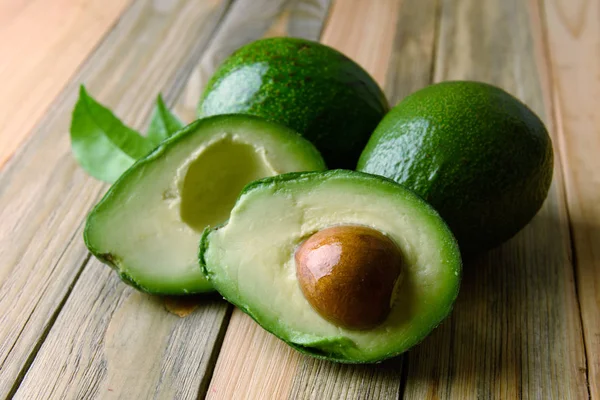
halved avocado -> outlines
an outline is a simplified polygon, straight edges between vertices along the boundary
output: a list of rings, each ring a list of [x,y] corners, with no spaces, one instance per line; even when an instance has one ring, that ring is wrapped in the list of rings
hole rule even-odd
[[[313,356],[339,362],[354,363],[376,362],[400,354],[419,342],[449,314],[458,292],[462,265],[458,246],[451,232],[435,210],[412,192],[386,178],[345,170],[288,174],[264,179],[250,184],[244,189],[231,213],[229,221],[224,226],[205,230],[200,245],[200,265],[214,287],[227,299],[249,315],[267,330],[297,349]],[[394,287],[388,316],[379,325],[365,329],[354,329],[341,326],[322,316],[305,297],[297,273],[296,255],[303,243],[318,232],[326,232],[329,227],[363,227],[358,231],[377,231],[394,242],[402,256],[402,278]],[[349,294],[345,291],[339,291],[340,300]],[[331,273],[331,265],[323,265],[327,273]]]
[[[96,257],[114,268],[125,282],[147,292],[157,294],[183,294],[213,291],[212,287],[204,277],[197,264],[197,247],[202,232],[206,227],[218,225],[226,221],[240,191],[248,183],[256,179],[288,172],[326,169],[318,150],[297,133],[283,126],[250,116],[236,115],[223,115],[196,121],[165,141],[150,154],[136,163],[122,175],[88,216],[84,234],[86,245]]]

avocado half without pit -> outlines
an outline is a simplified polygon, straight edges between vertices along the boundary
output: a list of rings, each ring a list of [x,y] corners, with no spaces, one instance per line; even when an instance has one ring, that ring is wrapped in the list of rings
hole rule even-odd
[[[212,287],[203,275],[197,263],[197,248],[202,231],[209,226],[215,226],[226,221],[240,191],[248,183],[257,179],[289,172],[325,169],[324,161],[314,146],[289,128],[251,116],[241,115],[222,115],[196,121],[165,141],[150,154],[136,163],[122,175],[88,216],[84,234],[86,245],[95,256],[115,269],[124,281],[139,289],[156,294],[183,294],[213,291]]]
[[[204,231],[200,245],[200,265],[211,283],[224,297],[248,314],[267,330],[297,349],[313,356],[340,362],[355,363],[376,362],[400,354],[419,342],[449,314],[459,289],[461,262],[458,246],[451,232],[435,210],[412,192],[386,178],[345,170],[294,173],[262,179],[244,188],[225,225]]]

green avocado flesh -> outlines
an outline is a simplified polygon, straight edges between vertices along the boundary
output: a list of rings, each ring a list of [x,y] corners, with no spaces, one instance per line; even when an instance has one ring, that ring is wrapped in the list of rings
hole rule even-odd
[[[449,314],[459,289],[461,262],[458,246],[447,226],[435,211],[416,195],[388,179],[352,171],[334,171],[297,173],[268,178],[252,183],[243,190],[225,225],[204,232],[200,246],[200,264],[212,284],[227,299],[248,314],[266,329],[299,350],[314,356],[340,362],[355,363],[374,362],[400,354],[423,339]],[[296,276],[294,254],[297,247],[311,235],[323,229],[338,225],[361,225],[381,231],[397,244],[404,258],[403,278],[392,297],[394,301],[389,315],[381,325],[369,330],[350,330],[339,327],[320,316],[304,297]]]
[[[532,219],[544,202],[552,180],[553,162],[552,142],[542,121],[524,104],[503,90],[485,83],[458,81],[433,85],[411,94],[390,111],[374,132],[359,160],[357,170],[390,178],[419,194],[437,210],[449,225],[465,253],[475,253],[489,249],[512,237]]]
[[[110,189],[88,217],[84,234],[86,245],[97,258],[115,268],[124,281],[144,291],[157,294],[184,294],[211,291],[212,287],[204,277],[197,263],[197,248],[201,233],[207,226],[214,226],[226,221],[240,191],[248,183],[256,179],[288,172],[326,169],[324,162],[316,149],[298,134],[283,126],[265,121],[255,117],[239,115],[225,115],[197,121],[165,141],[150,154],[133,165]]]
[[[330,168],[354,168],[361,152],[374,129],[389,109],[388,103],[376,82],[357,64],[336,50],[318,43],[302,39],[277,37],[253,42],[239,49],[222,64],[207,85],[198,108],[199,117],[228,113],[239,113],[256,115],[272,121],[281,123],[301,133],[318,148]]]

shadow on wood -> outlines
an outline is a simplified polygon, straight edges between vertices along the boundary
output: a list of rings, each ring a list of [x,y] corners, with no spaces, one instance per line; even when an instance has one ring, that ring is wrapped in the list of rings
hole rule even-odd
[[[582,365],[578,352],[573,352],[570,344],[581,340],[580,321],[574,294],[574,284],[569,237],[564,221],[553,213],[542,211],[523,231],[502,246],[465,261],[461,291],[451,317],[420,345],[408,354],[408,380],[409,392],[421,396],[467,396],[516,398],[519,393],[540,390],[547,394],[554,393],[562,387],[576,386]],[[559,370],[561,378],[549,379]]]
[[[386,399],[397,398],[400,389],[403,359],[401,356],[373,365],[368,364],[364,365],[338,364],[313,358],[302,354],[289,397],[291,399],[345,398],[352,399]]]
[[[162,297],[165,309],[171,313],[183,318],[191,314],[199,307],[203,304],[209,302],[221,301],[225,302],[222,297],[222,296],[215,292],[211,293],[208,293],[185,296],[166,296]]]

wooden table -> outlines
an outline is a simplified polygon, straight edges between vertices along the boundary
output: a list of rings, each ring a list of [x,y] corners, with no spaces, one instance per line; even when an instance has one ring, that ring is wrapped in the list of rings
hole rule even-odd
[[[588,0],[231,0],[0,0],[0,390],[0,397],[70,399],[105,398],[140,399],[176,399],[203,397],[214,399],[322,399],[469,398],[600,399],[600,111],[600,1]],[[216,296],[180,300],[156,298],[137,292],[120,282],[116,275],[89,255],[82,241],[82,225],[87,212],[108,187],[85,175],[70,155],[68,127],[79,84],[84,82],[91,93],[134,127],[145,128],[156,95],[160,92],[179,115],[191,122],[202,87],[221,60],[241,45],[259,37],[293,35],[321,41],[345,52],[371,72],[384,88],[392,104],[430,82],[452,79],[477,79],[499,85],[522,99],[541,115],[551,130],[555,151],[555,180],[545,205],[533,222],[511,241],[467,264],[462,289],[452,316],[427,339],[404,356],[373,366],[338,365],[305,357],[283,344]]]

